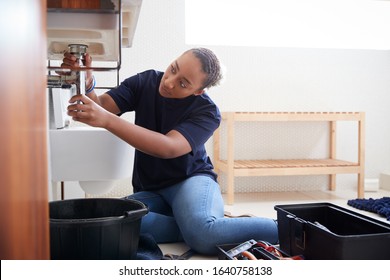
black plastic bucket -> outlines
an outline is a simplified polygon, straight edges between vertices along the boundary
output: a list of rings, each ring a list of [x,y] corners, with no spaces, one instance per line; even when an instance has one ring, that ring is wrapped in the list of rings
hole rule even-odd
[[[110,198],[89,198],[85,199],[75,199],[49,202],[50,216],[50,245],[51,259],[71,259],[75,260],[84,259],[135,259],[137,253],[139,238],[141,221],[142,217],[148,213],[147,207],[139,201]]]

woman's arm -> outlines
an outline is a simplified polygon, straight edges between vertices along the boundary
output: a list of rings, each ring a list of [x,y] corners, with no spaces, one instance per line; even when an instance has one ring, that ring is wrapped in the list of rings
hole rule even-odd
[[[160,133],[149,130],[131,123],[117,116],[121,111],[110,95],[104,94],[97,96],[93,89],[88,95],[77,95],[72,97],[70,101],[73,104],[68,107],[68,113],[74,120],[82,122],[92,126],[105,128],[135,148],[149,155],[165,159],[179,157],[192,151],[191,146],[185,137],[177,131],[173,130],[164,135]],[[77,62],[77,58],[69,53],[65,53],[64,56],[62,67],[67,68],[75,68],[79,67],[79,63]],[[87,71],[86,80],[87,89],[93,84],[92,71]],[[86,53],[83,63],[89,68],[92,63],[92,57]],[[77,101],[81,101],[81,104],[77,104]]]
[[[117,116],[119,109],[111,97],[107,94],[104,94],[98,98],[103,106],[100,106],[87,96],[83,95],[74,95],[69,102],[73,105],[68,106],[68,113],[75,121],[79,121],[95,127],[101,127],[106,129],[132,146],[136,149],[152,156],[166,159],[178,157],[188,153],[192,151],[190,144],[184,136],[176,130],[172,130],[165,135],[157,132],[152,131],[129,122],[124,119]],[[78,105],[77,101],[83,102]]]

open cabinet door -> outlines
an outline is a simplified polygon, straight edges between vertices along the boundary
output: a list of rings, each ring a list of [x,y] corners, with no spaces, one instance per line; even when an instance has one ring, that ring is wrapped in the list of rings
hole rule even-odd
[[[46,0],[19,0],[17,1],[0,1],[0,37],[2,38],[0,46],[1,65],[0,84],[0,121],[1,125],[0,150],[0,259],[50,259],[49,236],[48,190],[47,130],[46,87]]]

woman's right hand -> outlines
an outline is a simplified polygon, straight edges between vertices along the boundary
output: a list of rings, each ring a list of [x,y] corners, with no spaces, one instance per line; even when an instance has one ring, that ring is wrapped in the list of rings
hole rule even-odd
[[[64,55],[63,61],[61,65],[61,68],[73,70],[77,71],[80,67],[79,59],[74,55],[69,52],[65,52]],[[92,58],[87,52],[84,56],[84,60],[83,58],[82,61],[83,65],[87,67],[91,67],[92,63]],[[93,80],[92,81],[93,71],[91,70],[87,70],[86,73],[86,86],[87,88],[92,84]],[[70,71],[64,71],[60,72],[58,71],[56,72],[60,75],[65,75],[67,76],[72,74],[72,72]]]

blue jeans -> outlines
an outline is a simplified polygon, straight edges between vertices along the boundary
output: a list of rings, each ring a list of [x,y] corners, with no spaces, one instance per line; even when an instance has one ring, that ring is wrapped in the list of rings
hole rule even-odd
[[[154,237],[157,243],[162,243],[179,242],[184,241],[189,247],[202,254],[214,255],[218,253],[217,245],[240,243],[251,239],[267,241],[274,244],[278,242],[277,224],[273,219],[260,217],[224,218],[224,205],[219,186],[214,180],[206,176],[194,176],[174,185],[157,191],[146,191],[138,192],[125,198],[127,199],[135,199],[140,201],[147,205],[149,213],[142,218],[141,225],[141,233],[149,233]]]

